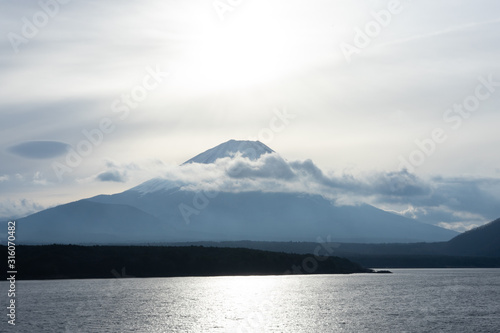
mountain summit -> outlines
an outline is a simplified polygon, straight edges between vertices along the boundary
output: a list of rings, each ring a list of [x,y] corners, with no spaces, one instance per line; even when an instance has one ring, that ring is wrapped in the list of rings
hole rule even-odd
[[[215,163],[216,160],[223,158],[231,158],[239,154],[243,157],[253,160],[258,160],[262,155],[266,154],[275,153],[272,149],[259,141],[235,140],[229,140],[195,156],[182,164],[180,167],[194,163],[205,164],[210,164]],[[165,191],[180,187],[187,184],[181,181],[173,181],[169,179],[159,178],[153,178],[129,190],[140,192],[142,194],[160,191]]]
[[[251,160],[255,160],[259,158],[264,154],[269,153],[275,153],[272,149],[259,141],[250,141],[230,140],[197,155],[184,163],[182,164],[197,163],[207,164],[214,163],[218,159],[228,157],[232,157],[241,152],[242,157],[248,158]]]

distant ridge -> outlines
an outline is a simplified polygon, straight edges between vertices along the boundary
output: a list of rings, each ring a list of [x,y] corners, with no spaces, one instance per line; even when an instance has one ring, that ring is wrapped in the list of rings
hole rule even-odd
[[[447,244],[447,249],[448,253],[452,253],[455,255],[478,256],[491,256],[500,257],[500,218],[491,222],[463,233],[450,240]]]
[[[251,160],[255,160],[267,153],[275,153],[272,149],[259,141],[248,141],[230,140],[197,155],[182,164],[197,163],[207,164],[214,163],[217,159],[234,156],[238,151],[242,156],[250,159]]]

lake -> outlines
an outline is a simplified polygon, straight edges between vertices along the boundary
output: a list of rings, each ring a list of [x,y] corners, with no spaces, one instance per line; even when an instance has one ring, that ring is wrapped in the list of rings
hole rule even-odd
[[[79,280],[18,281],[16,295],[17,315],[15,328],[7,324],[7,281],[1,283],[1,303],[4,312],[0,332],[187,332],[385,332],[500,332],[500,269],[394,269],[392,274],[312,275],[223,277],[203,277]]]

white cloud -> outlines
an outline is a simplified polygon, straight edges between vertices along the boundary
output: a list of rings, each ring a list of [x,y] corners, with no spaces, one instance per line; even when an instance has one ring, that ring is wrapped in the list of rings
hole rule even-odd
[[[38,171],[34,174],[33,179],[33,183],[37,185],[47,185],[48,183],[47,179],[45,178],[44,177],[42,172]]]
[[[439,222],[437,225],[441,227],[459,232],[462,232],[470,230],[483,224],[485,223],[474,224],[476,223],[466,222],[450,222],[452,223],[444,222]]]
[[[493,196],[486,190],[482,190],[480,184],[500,182],[500,179],[450,179],[439,177],[423,179],[404,170],[396,172],[374,172],[356,175],[346,174],[325,173],[311,161],[286,161],[276,154],[265,154],[255,161],[238,155],[233,158],[220,158],[213,164],[200,164],[194,163],[181,166],[169,166],[163,178],[168,180],[168,187],[179,183],[184,190],[196,190],[232,192],[257,191],[270,192],[293,192],[318,194],[335,201],[337,205],[368,203],[399,214],[431,224],[446,223],[468,223],[472,225],[480,225],[500,216],[500,196]],[[489,206],[489,210],[476,209],[482,201]],[[474,197],[477,202],[469,202]],[[158,183],[153,184],[158,190]],[[469,193],[474,188],[474,194]]]
[[[423,208],[417,208],[410,205],[407,208],[400,211],[387,209],[386,210],[406,217],[414,219],[418,219],[419,216],[423,215],[427,215],[427,211]]]
[[[42,210],[49,207],[43,206],[37,203],[27,199],[19,199],[17,200],[5,199],[0,201],[0,220],[6,220],[20,218],[34,213]]]

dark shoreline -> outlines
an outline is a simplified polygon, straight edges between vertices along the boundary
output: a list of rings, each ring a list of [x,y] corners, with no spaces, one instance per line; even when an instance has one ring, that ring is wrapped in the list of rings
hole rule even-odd
[[[299,274],[335,274],[374,273],[374,271],[363,267],[347,259],[338,257],[317,257],[311,254],[296,254],[266,251],[243,248],[229,248],[194,246],[89,246],[67,245],[17,245],[16,250],[17,280],[72,279],[151,277],[214,276],[276,275]],[[2,252],[7,253],[7,246],[1,246]],[[4,272],[8,271],[5,264]]]
[[[456,256],[433,254],[397,254],[357,253],[343,252],[348,246],[336,246],[333,257],[318,257],[309,253],[319,253],[314,251],[318,243],[296,242],[215,242],[151,245],[16,245],[16,256],[17,280],[115,278],[138,277],[217,276],[279,275],[290,274],[335,274],[372,273],[389,268],[500,268],[500,258],[494,257]],[[2,252],[7,254],[7,247],[1,244]],[[3,274],[8,271],[5,260]],[[375,249],[377,245],[369,245]]]

